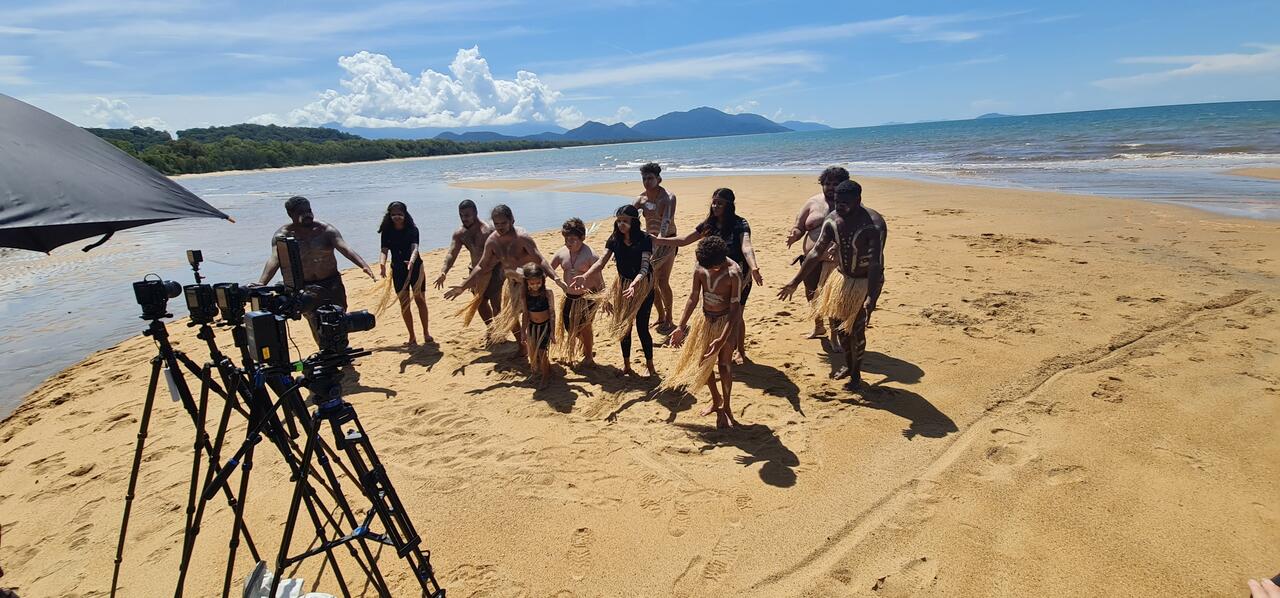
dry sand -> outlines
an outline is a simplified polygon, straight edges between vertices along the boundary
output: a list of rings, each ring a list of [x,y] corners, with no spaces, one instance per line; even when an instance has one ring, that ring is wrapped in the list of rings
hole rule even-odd
[[[1267,167],[1265,168],[1244,168],[1227,171],[1227,174],[1270,180],[1280,180],[1280,167]]]
[[[1280,310],[1280,223],[1226,218],[1163,204],[864,178],[867,199],[890,223],[887,288],[869,334],[868,391],[853,396],[826,378],[831,367],[819,341],[808,340],[804,305],[772,297],[794,271],[782,239],[801,200],[818,190],[812,176],[742,176],[668,181],[680,198],[682,229],[705,211],[713,187],[732,186],[752,223],[767,288],[755,290],[747,307],[751,364],[738,369],[734,403],[744,430],[716,432],[689,397],[647,395],[650,383],[617,380],[618,347],[600,339],[598,371],[568,374],[545,391],[534,392],[511,343],[485,351],[480,327],[464,329],[438,291],[428,293],[439,348],[407,350],[403,324],[393,315],[354,341],[376,352],[361,361],[349,391],[452,596],[1003,596],[1244,595],[1244,580],[1280,571]],[[44,383],[0,428],[0,562],[23,596],[101,596],[107,589],[152,345],[137,338],[100,352]],[[192,430],[184,411],[162,396],[156,405],[123,568],[123,596],[169,593],[178,561]],[[248,520],[263,555],[274,555],[289,496],[280,458],[264,443],[255,464]],[[214,500],[206,519],[187,593],[212,596],[220,585],[230,518],[225,502]],[[382,562],[402,596],[414,595],[404,567],[386,550]],[[370,283],[353,271],[346,276],[355,307],[370,305]],[[202,360],[205,352],[184,325],[170,326],[181,347]],[[335,594],[332,575],[313,560],[300,573]],[[673,280],[678,294],[687,293],[691,257],[682,252]],[[638,184],[593,186],[630,197]],[[675,351],[658,349],[658,369],[668,368]],[[541,234],[543,252],[556,248],[559,235]],[[239,573],[251,566],[242,546]]]

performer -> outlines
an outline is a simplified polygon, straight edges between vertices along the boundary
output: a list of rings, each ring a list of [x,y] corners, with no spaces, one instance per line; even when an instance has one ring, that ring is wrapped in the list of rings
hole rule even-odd
[[[523,294],[522,326],[531,369],[531,377],[535,371],[540,375],[538,388],[546,388],[551,372],[548,353],[555,336],[555,304],[553,292],[545,286],[546,275],[541,266],[531,263],[522,267]]]
[[[763,279],[758,267],[752,243],[750,226],[747,220],[736,214],[736,201],[733,190],[721,187],[713,192],[708,217],[691,232],[681,237],[654,238],[654,244],[661,247],[669,245],[682,246],[710,236],[718,236],[725,241],[729,259],[751,275],[745,278],[741,289],[740,304],[745,306],[753,285],[753,278],[756,284],[763,284]],[[735,364],[742,364],[745,360],[745,322],[739,309],[737,320]]]
[[[560,316],[565,336],[552,347],[557,360],[572,364],[582,355],[581,367],[594,366],[593,337],[593,324],[597,310],[597,301],[589,296],[604,290],[603,276],[598,272],[585,282],[585,292],[577,291],[572,287],[567,291]],[[571,281],[579,274],[585,273],[599,260],[592,248],[585,244],[586,230],[584,223],[579,218],[571,218],[562,225],[562,234],[565,244],[551,259],[551,267],[561,267],[563,280]]]
[[[649,324],[654,298],[651,282],[652,239],[640,226],[638,209],[632,204],[621,206],[615,213],[614,231],[607,242],[605,255],[587,271],[573,278],[573,288],[580,292],[586,289],[588,282],[601,271],[615,255],[618,276],[608,291],[597,295],[599,300],[606,303],[605,309],[611,316],[608,332],[611,337],[619,339],[624,361],[623,375],[632,376],[636,375],[630,363],[631,336],[633,324],[644,353],[649,377],[658,377],[653,362],[653,347]]]
[[[371,268],[355,250],[349,246],[337,228],[329,224],[315,220],[309,200],[302,196],[294,196],[285,201],[284,207],[292,222],[277,229],[272,238],[272,250],[257,284],[266,286],[281,267],[275,249],[275,239],[291,235],[299,241],[305,285],[317,293],[319,305],[334,304],[346,309],[347,305],[346,289],[337,267],[335,251],[341,253],[354,264],[358,266],[373,280],[377,280]],[[313,313],[306,313],[306,317],[310,325],[313,336],[318,342],[318,329]]]
[[[838,276],[830,276],[813,301],[813,315],[838,321],[838,330],[845,354],[845,365],[832,376],[836,379],[849,378],[846,389],[858,390],[862,382],[860,372],[866,342],[865,333],[866,324],[874,307],[874,301],[869,301],[869,288],[879,290],[883,284],[883,266],[880,258],[884,235],[867,210],[861,206],[861,188],[856,182],[846,181],[837,186],[833,212],[823,224],[818,241],[805,257],[804,265],[794,278],[778,293],[779,299],[788,300],[805,276],[819,266],[819,256],[834,244],[836,248]]]
[[[485,241],[482,257],[465,280],[445,293],[444,298],[451,301],[474,284],[480,277],[489,275],[493,267],[500,266],[510,274],[504,284],[501,307],[489,324],[487,330],[487,343],[494,344],[505,338],[508,332],[515,333],[520,357],[526,354],[520,323],[522,287],[518,269],[531,262],[543,267],[545,275],[563,288],[567,288],[559,279],[538,249],[535,241],[528,233],[514,225],[515,219],[509,207],[500,204],[494,207],[491,214],[494,230]],[[466,309],[473,314],[485,298],[481,293]]]
[[[380,275],[385,278],[389,254],[392,273],[393,288],[399,302],[403,319],[408,329],[410,347],[417,344],[410,305],[410,298],[416,304],[422,321],[424,341],[427,345],[435,342],[429,331],[429,313],[425,296],[425,282],[421,260],[418,252],[419,242],[419,230],[403,202],[396,201],[390,203],[378,230],[381,238],[381,252]]]
[[[644,165],[640,169],[645,190],[637,199],[634,205],[644,217],[646,232],[652,237],[665,237],[677,235],[674,219],[677,199],[675,195],[668,192],[661,184],[661,166],[653,161]],[[655,298],[659,320],[656,327],[660,333],[669,333],[674,327],[673,293],[670,284],[670,278],[678,248],[674,246],[658,247],[653,256],[653,274],[656,291]]]
[[[832,166],[824,170],[818,179],[822,191],[808,198],[798,215],[786,241],[788,249],[798,240],[803,238],[802,249],[806,254],[816,244],[822,225],[832,208],[835,189],[838,185],[851,177],[844,167]],[[823,284],[835,266],[835,257],[829,252],[819,257],[822,261],[820,268],[813,269],[803,280],[806,300],[812,301],[817,291]],[[814,329],[808,338],[824,338],[827,334],[824,322],[819,318],[814,321]],[[831,334],[832,346],[838,349],[838,341],[834,329]],[[798,260],[802,261],[804,256],[803,252]]]
[[[740,301],[743,283],[742,271],[736,263],[727,258],[728,247],[720,236],[708,236],[700,241],[696,249],[697,266],[694,271],[692,288],[679,325],[671,337],[673,347],[683,345],[675,369],[659,387],[666,389],[694,389],[703,384],[707,385],[713,402],[701,415],[717,414],[717,428],[738,426],[731,409],[733,350],[737,327],[742,307]],[[692,328],[687,324],[700,298],[703,304],[702,313],[695,316]],[[715,372],[719,373],[719,389],[716,384]]]
[[[435,288],[439,289],[443,288],[447,276],[459,254],[462,247],[466,247],[470,258],[468,272],[479,262],[482,255],[485,241],[494,230],[492,226],[478,217],[476,204],[471,199],[465,199],[459,205],[458,210],[461,226],[452,234],[450,247],[447,253],[439,276],[434,283]],[[470,290],[476,297],[483,296],[483,300],[478,298],[474,310],[471,305],[463,310],[464,326],[469,324],[477,311],[487,326],[501,306],[502,287],[504,278],[501,263],[494,266],[487,280],[482,277]]]

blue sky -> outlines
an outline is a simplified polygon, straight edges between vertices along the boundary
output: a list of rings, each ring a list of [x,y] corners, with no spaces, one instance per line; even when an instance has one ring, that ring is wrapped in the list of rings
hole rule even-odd
[[[489,126],[532,121],[574,126],[586,119],[629,122],[703,105],[783,119],[815,120],[839,127],[930,119],[965,118],[992,111],[1023,114],[1162,104],[1280,98],[1280,3],[1273,0],[1202,2],[981,2],[856,3],[789,1],[700,2],[457,0],[442,2],[256,1],[200,2],[189,0],[0,0],[0,90],[85,126],[149,125],[169,129],[248,122],[308,125],[337,121],[350,126]]]

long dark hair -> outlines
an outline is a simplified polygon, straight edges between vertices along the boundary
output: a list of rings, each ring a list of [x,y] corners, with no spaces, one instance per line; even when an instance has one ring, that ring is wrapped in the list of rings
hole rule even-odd
[[[634,205],[628,204],[622,206],[615,211],[615,218],[629,217],[631,222],[628,235],[624,237],[615,221],[611,238],[617,242],[624,242],[633,243],[639,238],[638,234],[643,234],[646,232],[641,228],[638,209]]]
[[[731,238],[733,230],[739,219],[736,213],[735,195],[730,188],[717,188],[712,195],[713,202],[716,198],[723,199],[725,203],[723,219],[717,222],[713,207],[709,207],[708,215],[704,223],[708,228],[720,230],[718,235],[727,240]]]
[[[391,212],[397,208],[405,214],[405,230],[412,229],[416,227],[413,219],[407,208],[405,203],[398,201],[393,201],[388,206],[377,232],[381,234],[385,231],[394,230],[394,225],[391,219]]]

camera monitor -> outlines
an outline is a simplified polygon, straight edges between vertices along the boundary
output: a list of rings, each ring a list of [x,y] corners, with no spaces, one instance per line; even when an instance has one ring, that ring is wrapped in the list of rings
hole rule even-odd
[[[276,237],[275,244],[275,249],[284,285],[293,290],[300,290],[305,284],[302,268],[302,260],[299,242],[292,236]]]

